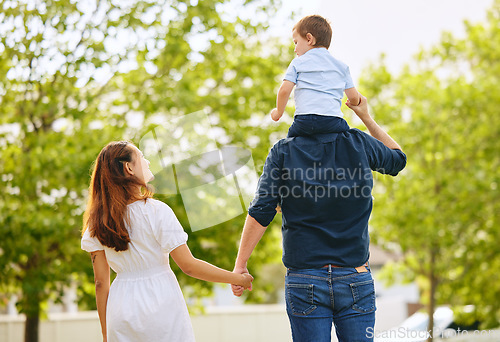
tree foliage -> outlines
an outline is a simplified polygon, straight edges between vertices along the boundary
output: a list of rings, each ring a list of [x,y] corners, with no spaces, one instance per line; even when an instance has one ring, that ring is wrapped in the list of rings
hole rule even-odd
[[[397,137],[408,156],[408,164],[401,176],[395,179],[378,178],[375,195],[375,214],[371,222],[374,241],[391,249],[397,249],[404,254],[403,261],[386,269],[385,275],[393,280],[403,273],[407,280],[418,280],[423,299],[428,305],[449,304],[459,307],[470,304],[474,305],[474,311],[467,319],[481,321],[484,327],[496,327],[500,321],[500,295],[499,276],[495,271],[500,265],[500,249],[497,244],[500,206],[498,187],[500,179],[497,171],[500,163],[500,118],[497,114],[500,103],[500,93],[496,90],[500,76],[500,2],[496,0],[489,12],[485,23],[473,24],[465,21],[466,37],[459,38],[444,32],[440,43],[432,48],[422,51],[398,73],[390,73],[383,61],[365,70],[360,89],[367,97],[375,115]]]
[[[112,140],[129,139],[138,144],[141,137],[158,119],[167,120],[204,109],[218,129],[217,146],[230,144],[250,149],[259,170],[270,146],[270,133],[281,127],[265,124],[264,117],[274,105],[277,80],[291,58],[291,50],[277,42],[261,39],[267,20],[274,12],[275,2],[246,1],[242,3],[223,1],[72,1],[0,1],[0,167],[1,178],[0,221],[2,236],[0,243],[0,291],[4,294],[19,293],[18,308],[27,315],[26,340],[36,341],[38,321],[44,303],[50,298],[58,299],[67,283],[77,282],[82,307],[94,307],[91,268],[88,258],[80,248],[81,216],[85,206],[91,162],[106,143]],[[232,270],[244,216],[240,216],[212,228],[190,233],[189,244],[195,256]],[[279,229],[268,233],[252,263],[257,271],[260,264],[279,257]],[[193,297],[209,294],[211,285],[190,279],[179,274],[179,279]],[[159,196],[172,207],[189,233],[189,226],[181,196]],[[255,300],[263,296],[256,291],[253,295]]]

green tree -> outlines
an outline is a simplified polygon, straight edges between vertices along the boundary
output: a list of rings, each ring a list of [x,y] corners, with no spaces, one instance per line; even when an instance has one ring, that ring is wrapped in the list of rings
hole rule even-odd
[[[135,113],[143,120],[145,129],[137,132],[137,140],[157,121],[169,121],[179,116],[203,110],[207,113],[210,120],[219,130],[215,140],[218,147],[231,145],[250,150],[256,167],[260,173],[271,144],[286,133],[285,123],[274,125],[264,119],[275,105],[276,93],[280,78],[293,55],[289,45],[285,46],[277,40],[269,37],[263,40],[268,19],[273,15],[275,8],[271,6],[258,7],[250,3],[250,9],[240,9],[236,13],[252,11],[263,17],[262,23],[253,19],[237,17],[232,20],[225,20],[209,1],[204,1],[195,6],[187,6],[185,11],[179,11],[176,20],[159,29],[154,39],[159,50],[142,52],[137,59],[137,68],[117,78],[116,83],[130,85],[124,89],[124,96],[116,102],[116,106]],[[189,245],[194,255],[228,269],[233,267],[245,214],[212,228],[197,231],[189,236]],[[252,259],[250,272],[257,272],[261,265],[268,262],[279,262],[280,244],[279,220],[265,235],[262,246]],[[190,227],[190,222],[185,210],[182,195],[160,197],[174,209],[184,227]],[[190,287],[184,290],[207,295],[211,286],[177,272],[179,280]],[[255,290],[247,294],[250,300],[264,300],[270,287],[264,286],[266,279],[256,278]],[[192,141],[198,139],[199,132],[185,131],[182,137]],[[203,35],[204,44],[197,45],[195,40],[190,38]]]
[[[500,294],[499,277],[496,271],[500,264],[500,249],[497,242],[500,206],[498,187],[499,182],[500,146],[498,138],[500,131],[500,117],[496,114],[500,101],[500,95],[496,90],[500,76],[500,2],[496,0],[489,13],[487,22],[479,24],[465,22],[466,38],[457,38],[445,32],[440,43],[428,50],[423,50],[397,74],[391,75],[383,61],[365,70],[360,89],[367,97],[375,115],[397,137],[408,156],[408,164],[402,175],[394,180],[378,177],[376,181],[374,218],[371,222],[373,239],[376,243],[400,250],[404,257],[401,263],[386,267],[385,274],[391,281],[400,278],[417,281],[420,287],[423,301],[427,304],[430,315],[429,330],[433,327],[432,314],[437,304],[448,304],[458,306],[473,304],[475,309],[469,319],[482,321],[484,327],[498,326],[500,319]]]
[[[261,124],[265,116],[274,105],[274,91],[278,84],[276,77],[281,74],[292,56],[289,48],[268,39],[264,42],[260,38],[266,27],[265,23],[275,8],[274,0],[267,3],[247,1],[239,9],[227,1],[108,1],[84,2],[65,0],[61,1],[0,1],[0,138],[0,193],[0,225],[3,229],[0,244],[0,292],[19,294],[18,308],[26,315],[25,341],[37,341],[39,320],[47,299],[59,299],[65,286],[73,281],[79,284],[80,305],[94,308],[91,267],[88,257],[79,247],[81,215],[85,206],[90,164],[102,147],[111,140],[130,139],[138,143],[146,130],[130,124],[136,119],[142,120],[141,127],[149,127],[158,115],[167,120],[202,109],[206,110],[222,132],[218,137],[218,146],[229,144],[250,148],[258,168],[262,165],[270,145],[269,133],[284,127]],[[228,269],[233,267],[244,214],[215,227],[190,234],[190,245],[195,255]],[[254,267],[279,257],[279,230],[275,229],[266,236],[265,243],[253,260]],[[195,281],[179,274],[181,284],[188,284],[194,298],[210,293],[210,284]],[[189,227],[181,196],[159,197],[171,205],[185,227]],[[248,11],[262,17],[261,21],[241,15],[229,15],[234,9],[243,14]],[[264,295],[256,290],[252,295],[257,300]]]
[[[103,74],[111,75],[119,69],[122,55],[110,53],[104,43],[105,31],[114,25],[110,18],[114,12],[115,21],[126,23],[131,31],[144,24],[130,19],[130,12],[141,14],[151,5],[144,2],[138,2],[128,8],[123,8],[102,2],[84,4],[68,1],[1,1],[0,50],[2,54],[0,62],[0,92],[1,96],[0,125],[2,130],[0,139],[1,175],[0,224],[2,228],[0,251],[1,292],[19,294],[18,308],[26,315],[25,341],[37,341],[39,321],[43,304],[50,298],[58,299],[67,285],[77,279],[78,271],[82,272],[84,259],[78,244],[90,164],[101,146],[107,141],[122,135],[126,120],[122,115],[109,115],[102,107],[106,94],[110,92],[109,84],[98,79]]]

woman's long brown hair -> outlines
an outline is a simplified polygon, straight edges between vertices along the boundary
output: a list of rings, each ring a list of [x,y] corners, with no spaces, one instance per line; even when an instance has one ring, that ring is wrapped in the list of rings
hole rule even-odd
[[[101,244],[117,251],[127,250],[130,239],[128,230],[129,218],[126,214],[128,204],[138,200],[151,198],[153,194],[149,187],[136,177],[128,174],[125,170],[125,162],[137,162],[132,143],[124,141],[110,143],[102,149],[95,161],[89,188],[89,197],[87,207],[83,219],[83,232],[90,228],[90,235],[97,238]]]

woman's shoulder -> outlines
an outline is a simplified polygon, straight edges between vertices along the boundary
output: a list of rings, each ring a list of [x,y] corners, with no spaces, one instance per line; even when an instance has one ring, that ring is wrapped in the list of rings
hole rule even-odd
[[[134,217],[139,217],[142,219],[146,219],[153,227],[164,222],[169,221],[176,217],[176,216],[172,209],[165,203],[159,200],[153,198],[149,198],[145,200],[140,200],[129,204],[128,209],[130,214]]]
[[[153,198],[148,198],[146,199],[141,199],[131,203],[127,206],[132,207],[139,206],[154,207],[165,203]]]
[[[89,252],[95,252],[93,251],[103,250],[104,248],[97,238],[98,237],[91,236],[90,229],[86,228],[82,235],[81,242],[81,248],[86,251]]]
[[[132,210],[135,207],[153,211],[157,213],[160,212],[171,212],[172,210],[167,204],[157,199],[151,198],[149,198],[145,200],[139,200],[130,204],[129,206]]]

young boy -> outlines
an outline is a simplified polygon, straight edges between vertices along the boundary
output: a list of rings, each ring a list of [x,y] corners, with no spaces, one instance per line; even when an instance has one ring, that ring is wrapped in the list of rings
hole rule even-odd
[[[343,127],[348,127],[340,110],[344,91],[350,103],[359,105],[361,97],[354,86],[348,66],[333,57],[328,51],[331,42],[332,30],[327,20],[319,15],[311,15],[303,18],[293,27],[292,34],[297,56],[290,64],[277,95],[277,107],[271,111],[271,116],[274,121],[278,121],[283,114],[289,97],[295,85],[295,101],[296,109],[294,117],[294,121],[289,130],[288,137],[331,132]]]

